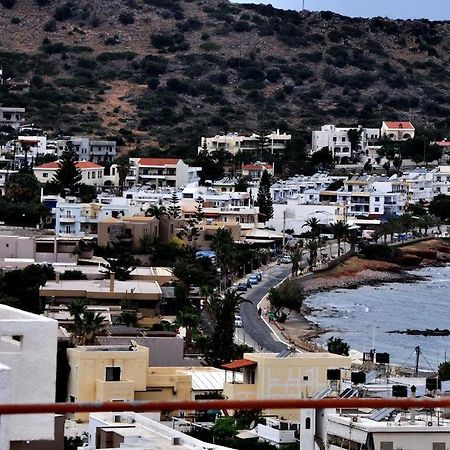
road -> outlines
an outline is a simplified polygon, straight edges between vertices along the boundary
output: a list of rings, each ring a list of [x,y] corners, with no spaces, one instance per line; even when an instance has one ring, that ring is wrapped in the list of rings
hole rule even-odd
[[[271,287],[272,288],[290,274],[291,268],[289,263],[284,265],[277,265],[264,272],[262,281],[244,294],[243,297],[252,303],[243,303],[240,308],[240,314],[242,318],[247,343],[252,343],[256,344],[255,351],[260,351],[273,352],[277,353],[285,349],[286,345],[275,339],[269,328],[259,316],[257,312],[257,305]],[[244,336],[240,330],[239,340],[243,341]]]

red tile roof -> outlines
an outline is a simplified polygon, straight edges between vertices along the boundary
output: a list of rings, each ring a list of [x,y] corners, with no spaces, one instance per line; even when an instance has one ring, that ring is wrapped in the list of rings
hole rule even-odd
[[[226,364],[222,364],[222,368],[229,370],[236,370],[241,368],[248,367],[256,366],[257,362],[251,360],[245,359],[238,359]]]
[[[140,165],[149,166],[159,166],[172,165],[176,165],[180,160],[181,159],[171,158],[141,158],[139,159],[139,163]]]
[[[257,170],[263,168],[268,169],[272,169],[273,167],[272,165],[268,164],[247,164],[242,166],[242,169],[251,170]]]
[[[77,161],[76,164],[77,168],[81,170],[84,169],[101,169],[104,167],[103,166],[87,161]],[[51,169],[55,170],[59,168],[59,161],[55,161],[36,166],[35,165],[35,169]]]
[[[384,121],[385,125],[390,129],[405,129],[414,130],[414,127],[411,122],[395,122],[387,121],[389,122]]]
[[[450,141],[445,141],[445,140],[443,141],[437,141],[435,144],[441,147],[450,147]]]

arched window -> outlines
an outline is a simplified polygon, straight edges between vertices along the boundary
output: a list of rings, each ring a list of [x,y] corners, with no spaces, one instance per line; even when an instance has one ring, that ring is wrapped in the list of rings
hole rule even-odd
[[[307,417],[305,421],[305,429],[309,430],[311,427],[311,418],[309,417]]]

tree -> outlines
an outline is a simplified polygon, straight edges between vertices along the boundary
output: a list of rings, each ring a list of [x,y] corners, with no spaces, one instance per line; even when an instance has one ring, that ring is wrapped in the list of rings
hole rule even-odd
[[[257,196],[257,203],[259,210],[260,221],[265,222],[273,217],[273,205],[270,191],[271,183],[270,177],[266,169],[262,174],[258,191]]]
[[[197,329],[200,323],[200,319],[198,313],[194,308],[189,306],[185,308],[178,312],[176,319],[176,325],[186,328],[185,345],[185,353],[192,353],[193,330]]]
[[[348,139],[351,145],[352,152],[355,153],[358,149],[358,147],[360,139],[361,131],[363,130],[354,129],[350,129],[347,134],[348,135]]]
[[[450,361],[445,361],[441,363],[440,364],[438,370],[438,376],[441,381],[445,381],[450,380]]]
[[[310,161],[311,165],[317,169],[322,169],[332,168],[334,163],[333,158],[332,152],[330,151],[328,147],[324,147],[324,148],[318,151],[314,152],[311,156]]]
[[[240,293],[228,289],[223,296],[213,295],[209,296],[206,302],[206,307],[212,317],[212,322],[214,327],[214,331],[209,343],[209,347],[207,351],[206,358],[208,364],[218,367],[232,360],[236,354],[236,347],[234,343],[235,323],[235,315],[242,303],[248,301],[244,299]]]
[[[291,274],[294,277],[298,275],[298,271],[300,270],[301,262],[303,258],[304,253],[304,249],[299,247],[295,247],[291,252],[292,265],[292,269]]]
[[[97,335],[105,333],[106,329],[106,323],[101,313],[96,313],[87,309],[85,303],[81,300],[76,300],[70,304],[68,309],[74,320],[73,329],[72,328],[71,339],[74,346],[85,345],[94,345],[98,344]]]
[[[130,161],[128,156],[126,155],[122,155],[115,160],[115,163],[117,167],[117,172],[119,179],[119,195],[122,196],[126,179],[128,175],[130,167]]]
[[[249,176],[241,176],[237,181],[234,187],[235,192],[247,192],[247,191],[249,185],[249,181],[251,181],[251,177]]]
[[[349,231],[349,226],[343,219],[331,224],[331,230],[333,234],[335,239],[337,240],[338,250],[338,258],[341,254],[341,243],[343,239],[347,236]]]
[[[267,131],[264,129],[260,129],[257,136],[257,144],[260,161],[262,161],[265,159],[267,148],[269,144],[269,140]]]
[[[308,263],[311,268],[316,264],[317,260],[317,256],[318,250],[321,246],[321,242],[317,239],[309,239],[305,246],[305,248],[309,253]]]
[[[107,263],[101,265],[106,269],[108,274],[114,273],[116,279],[121,281],[125,281],[130,279],[130,273],[139,265],[139,260],[130,254],[129,253],[126,247],[121,244],[113,244],[113,251],[114,257],[105,257]]]
[[[65,199],[67,193],[74,195],[76,187],[80,182],[82,177],[80,169],[77,168],[76,164],[77,160],[77,156],[72,143],[68,141],[59,161],[59,167],[55,173],[53,181],[58,187],[61,196]]]
[[[13,202],[36,202],[39,200],[40,186],[38,181],[34,174],[20,172],[18,173],[9,175],[6,181],[5,188],[5,197],[9,198]]]
[[[316,217],[312,217],[308,219],[307,219],[305,223],[302,227],[309,227],[310,229],[310,233],[311,237],[315,239],[319,238],[320,234],[321,227],[320,222]]]
[[[328,352],[340,355],[348,356],[349,354],[350,346],[344,341],[340,338],[336,338],[333,336],[329,338],[327,342],[327,346]]]
[[[221,270],[221,277],[224,277],[227,281],[230,274],[236,266],[236,257],[237,249],[230,230],[225,228],[218,228],[211,244],[211,248],[216,254],[216,263]]]
[[[154,217],[159,220],[163,217],[167,216],[168,213],[164,205],[152,205],[145,213],[145,215],[149,217]]]
[[[181,217],[181,207],[180,209],[177,193],[174,191],[171,198],[169,208],[168,206],[167,212],[170,218],[175,219],[180,219]]]
[[[399,171],[402,165],[402,160],[400,156],[395,156],[393,160],[393,165],[396,170]]]
[[[270,289],[268,295],[268,299],[271,306],[271,309],[274,313],[276,318],[280,321],[285,321],[292,312],[293,311],[300,312],[304,300],[306,296],[304,292],[298,284],[292,281],[284,281],[279,287]]]
[[[203,200],[200,196],[196,200],[196,208],[194,216],[185,219],[180,231],[177,235],[179,238],[187,241],[189,247],[195,248],[197,239],[200,237],[200,232],[199,225],[203,219],[204,215],[203,210]]]
[[[430,204],[429,209],[430,214],[434,215],[447,222],[450,218],[450,196],[442,194],[437,196],[436,196]]]

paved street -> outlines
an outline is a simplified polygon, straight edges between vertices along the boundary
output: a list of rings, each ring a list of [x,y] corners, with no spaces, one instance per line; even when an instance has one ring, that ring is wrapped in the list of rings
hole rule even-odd
[[[277,265],[267,270],[263,275],[263,280],[245,293],[242,296],[252,303],[242,303],[240,310],[240,314],[242,318],[246,342],[250,345],[256,342],[255,351],[279,352],[285,349],[286,345],[276,340],[263,320],[260,319],[257,310],[257,305],[270,288],[276,285],[290,273],[291,269],[291,264]],[[236,334],[240,341],[244,341],[244,336],[241,330]]]

